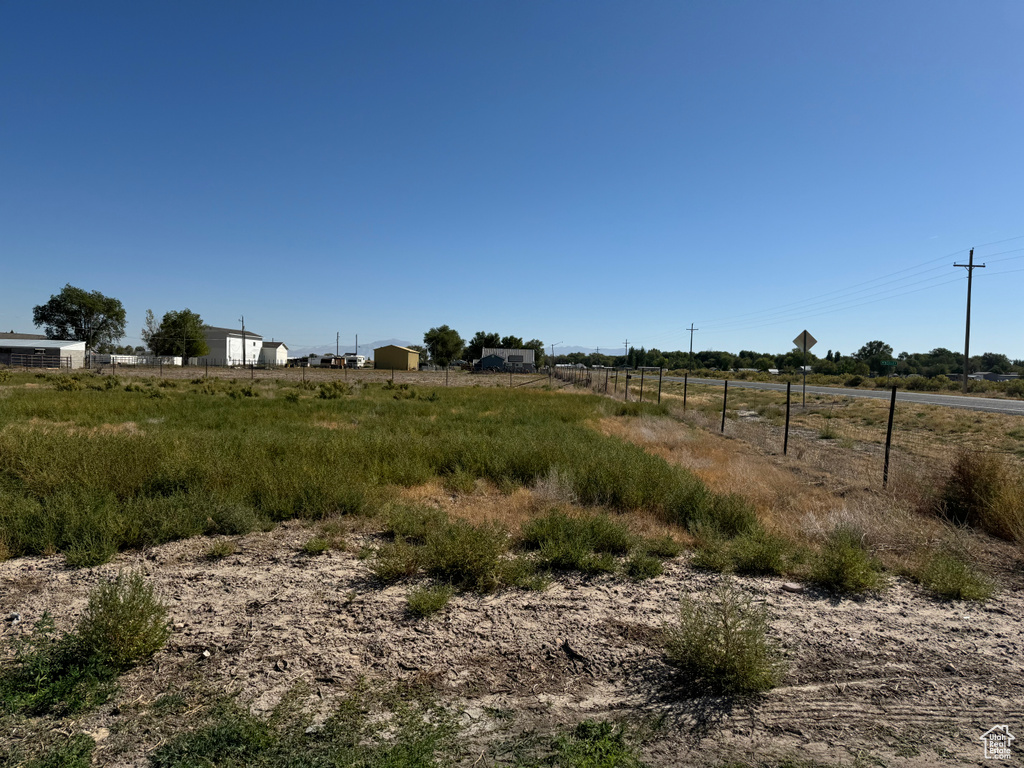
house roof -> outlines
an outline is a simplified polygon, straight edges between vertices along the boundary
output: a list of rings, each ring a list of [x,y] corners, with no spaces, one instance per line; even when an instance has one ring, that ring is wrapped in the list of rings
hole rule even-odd
[[[13,338],[9,335],[0,340],[0,347],[8,348],[31,349],[52,349],[75,350],[85,351],[86,341],[66,340],[57,340],[42,338],[31,337],[27,338]]]
[[[206,326],[203,331],[206,332],[224,333],[224,334],[241,336],[243,335],[243,331],[239,329],[232,329],[210,326]],[[245,331],[244,334],[247,337],[262,339],[262,335],[249,331]]]
[[[44,335],[36,334],[26,334],[10,332],[0,333],[0,339],[5,339],[44,340],[48,337]]]
[[[275,341],[268,342],[264,341],[263,344],[264,347],[272,347],[274,348],[279,347],[283,347],[287,350],[287,346],[282,342],[273,342]]]

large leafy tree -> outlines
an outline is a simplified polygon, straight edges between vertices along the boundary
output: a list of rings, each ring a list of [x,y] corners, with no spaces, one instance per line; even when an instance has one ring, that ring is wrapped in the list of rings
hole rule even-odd
[[[892,361],[893,348],[889,345],[879,340],[874,340],[867,343],[863,346],[854,354],[854,358],[859,361],[866,363],[871,371],[877,373],[883,370],[882,361]]]
[[[88,349],[93,350],[102,345],[114,343],[125,335],[126,313],[121,301],[96,291],[89,292],[67,284],[59,293],[51,296],[49,301],[33,308],[33,319],[35,326],[45,326],[44,334],[51,339],[85,341]]]
[[[501,347],[501,337],[499,333],[490,333],[482,331],[477,331],[467,345],[465,351],[466,355],[466,359],[470,361],[480,359],[482,356],[482,348],[497,348]]]
[[[432,328],[424,334],[424,343],[428,350],[432,361],[437,365],[446,366],[452,361],[460,357],[464,348],[464,341],[458,332],[446,325]]]
[[[210,351],[203,332],[205,325],[199,315],[186,308],[180,311],[168,311],[163,317],[159,325],[151,331],[147,331],[144,337],[151,351],[158,356],[181,356],[186,364],[188,358],[208,355]],[[152,313],[147,311],[147,321],[152,320]]]

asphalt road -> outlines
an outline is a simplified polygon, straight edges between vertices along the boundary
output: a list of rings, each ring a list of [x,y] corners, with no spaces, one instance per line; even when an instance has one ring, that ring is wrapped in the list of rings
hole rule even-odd
[[[1017,415],[1024,415],[1024,401],[1018,400],[972,397],[897,390],[897,401],[921,404],[936,405],[979,411]],[[809,385],[806,392],[820,395],[887,399],[891,397],[891,389],[878,389],[872,390],[814,386]],[[787,385],[773,382],[755,382],[736,380],[730,380],[730,388],[737,387],[767,390],[785,391]],[[689,378],[690,383],[722,386],[725,381],[717,379]],[[800,384],[793,384],[794,401],[799,398],[802,388]],[[665,377],[663,381],[684,382],[680,377]]]

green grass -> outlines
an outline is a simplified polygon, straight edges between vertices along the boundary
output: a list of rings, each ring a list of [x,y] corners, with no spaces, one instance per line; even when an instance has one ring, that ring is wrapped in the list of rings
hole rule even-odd
[[[233,701],[223,701],[211,708],[205,722],[193,730],[176,736],[153,752],[150,758],[151,768],[282,768],[323,768],[440,768],[454,763],[456,726],[452,714],[414,689],[389,692],[375,691],[364,685],[340,703],[323,723],[314,725],[312,716],[299,705],[303,689],[294,689],[267,719],[258,718]]]
[[[552,741],[550,756],[542,762],[530,763],[531,767],[550,766],[554,768],[644,768],[645,764],[639,759],[638,750],[625,726],[586,720],[565,733],[557,735]]]
[[[451,587],[444,585],[437,585],[414,589],[409,595],[407,601],[408,610],[411,615],[421,618],[428,617],[440,611],[447,605],[452,593]]]
[[[450,584],[459,589],[486,592],[496,589],[501,583],[499,571],[502,558],[509,546],[508,534],[501,527],[488,525],[475,526],[460,519],[431,530],[427,534],[423,548],[426,573],[439,581]]]
[[[72,631],[57,635],[50,615],[44,614],[29,634],[11,641],[14,660],[0,672],[0,708],[31,715],[48,713],[67,714],[86,710],[105,701],[113,691],[118,674],[153,654],[163,646],[170,634],[165,607],[155,597],[152,589],[138,573],[120,573],[115,579],[101,582],[90,594],[86,610]]]
[[[206,551],[204,557],[210,560],[219,560],[234,554],[238,551],[236,543],[228,539],[223,541],[219,541],[211,545]]]
[[[331,549],[331,542],[325,538],[321,537],[314,537],[305,542],[301,549],[304,554],[314,556],[323,554]]]
[[[144,547],[194,535],[243,534],[291,518],[319,519],[386,510],[393,487],[412,487],[438,478],[460,493],[482,478],[506,490],[531,485],[555,471],[568,479],[579,503],[621,510],[649,510],[667,522],[688,526],[700,522],[731,536],[754,526],[754,511],[740,498],[712,494],[696,476],[617,438],[601,435],[590,426],[595,419],[615,415],[622,405],[597,396],[486,388],[456,388],[431,391],[430,396],[396,399],[380,386],[363,386],[330,398],[304,397],[291,403],[282,396],[298,388],[270,383],[235,385],[200,380],[171,388],[141,386],[57,391],[53,386],[8,388],[0,421],[0,524],[11,556],[64,553],[70,565],[94,565],[108,560],[120,549]]]
[[[857,594],[878,590],[883,584],[880,565],[865,548],[860,532],[850,527],[841,526],[835,529],[829,536],[813,559],[809,576],[810,581],[838,593]]]
[[[689,690],[708,690],[724,693],[749,693],[767,690],[778,684],[783,670],[780,653],[767,636],[768,620],[766,609],[757,605],[731,581],[723,581],[714,592],[695,599],[685,598],[681,599],[679,622],[664,629],[664,647],[668,662],[680,670],[683,685]]]
[[[975,570],[965,559],[950,552],[940,551],[931,554],[913,575],[918,582],[936,596],[948,600],[966,600],[985,601],[991,597],[995,589],[994,584]]]
[[[733,572],[744,575],[783,575],[789,573],[801,555],[791,543],[783,538],[769,533],[760,527],[756,527],[731,539],[727,539],[710,531],[698,531],[696,551],[692,563],[695,567],[723,573]]]
[[[560,511],[555,511],[543,517],[536,518],[523,527],[522,543],[526,548],[537,549],[542,567],[560,571],[579,571],[585,573],[597,573],[615,571],[617,564],[615,555],[625,555],[635,543],[636,539],[625,526],[606,515],[582,517],[571,517]]]
[[[625,564],[625,570],[628,576],[633,579],[638,581],[656,577],[662,574],[664,569],[660,559],[646,552],[636,552],[629,557]]]
[[[90,768],[96,744],[92,737],[84,733],[79,733],[56,744],[41,757],[24,763],[24,768]]]

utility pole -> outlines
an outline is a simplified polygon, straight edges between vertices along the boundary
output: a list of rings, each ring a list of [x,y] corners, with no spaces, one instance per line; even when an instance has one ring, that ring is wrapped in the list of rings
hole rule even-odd
[[[986,264],[976,265],[973,262],[973,258],[974,248],[970,249],[969,264],[954,264],[954,267],[961,267],[966,268],[968,272],[966,316],[965,347],[962,391],[965,395],[968,390],[969,354],[970,330],[971,304],[971,295],[973,268],[984,268]]]
[[[690,333],[690,341],[688,367],[692,367],[692,361],[693,333],[698,330],[700,330],[695,328],[693,323],[691,321],[691,327],[688,329]]]
[[[552,357],[551,362],[551,367],[553,368],[555,364],[555,355],[554,350],[558,343],[559,344],[564,342],[559,341],[561,342],[553,343],[551,345],[552,354],[551,357]]]
[[[625,356],[624,365],[628,368],[628,338],[624,341],[624,358]]]
[[[340,331],[336,333],[336,357],[340,356]]]
[[[241,324],[242,344],[242,359],[243,369],[246,363],[245,346],[245,336],[244,315],[242,315],[240,319]]]

